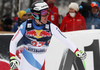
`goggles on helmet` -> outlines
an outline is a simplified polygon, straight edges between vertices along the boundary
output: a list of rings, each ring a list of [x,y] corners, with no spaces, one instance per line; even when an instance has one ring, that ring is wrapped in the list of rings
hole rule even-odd
[[[46,9],[41,11],[41,16],[43,17],[47,17],[45,16],[49,15],[49,9]]]
[[[39,14],[37,13],[31,13],[32,15],[35,19],[39,19]]]
[[[41,13],[42,14],[39,13],[32,13],[34,12],[31,13],[34,18],[39,20],[40,16],[39,18],[39,14],[42,16],[43,17],[47,17],[45,16],[49,15],[49,9],[44,9],[46,10],[42,10]]]

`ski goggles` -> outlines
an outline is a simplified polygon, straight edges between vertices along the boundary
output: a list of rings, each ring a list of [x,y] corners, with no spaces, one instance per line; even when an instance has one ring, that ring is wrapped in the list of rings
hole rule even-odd
[[[26,15],[31,16],[33,14],[28,14]]]
[[[36,16],[34,17],[39,17],[39,13],[31,13],[33,17],[34,14]]]
[[[43,17],[47,17],[45,16],[49,15],[49,9],[46,9],[41,11],[41,16]]]
[[[27,16],[27,14],[22,15],[25,16]]]

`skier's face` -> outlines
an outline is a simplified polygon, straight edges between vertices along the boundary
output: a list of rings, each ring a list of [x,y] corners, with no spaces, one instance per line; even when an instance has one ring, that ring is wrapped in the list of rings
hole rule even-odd
[[[49,12],[48,9],[47,10],[43,10],[41,13],[41,22],[44,24],[46,24],[48,19]]]
[[[44,24],[46,24],[48,19],[48,15],[44,17],[41,16],[41,22]]]

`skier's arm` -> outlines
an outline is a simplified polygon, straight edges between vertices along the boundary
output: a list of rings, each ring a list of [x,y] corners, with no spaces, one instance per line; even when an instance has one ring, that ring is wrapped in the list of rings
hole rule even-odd
[[[77,55],[76,56],[82,59],[85,59],[86,57],[86,53],[85,53],[81,51],[79,51],[79,50],[75,45],[75,44],[71,42],[71,40],[64,36],[61,32],[58,27],[53,24],[51,24],[51,30],[53,35],[54,35],[63,42],[64,42],[67,47],[73,52]]]
[[[65,44],[72,52],[76,53],[76,51],[79,51],[77,47],[76,47],[74,43],[70,42],[72,41],[70,40],[62,34],[58,27],[53,24],[51,24],[51,28],[52,34],[58,38],[59,40],[60,38],[60,42],[61,40],[64,44],[65,42]]]
[[[10,51],[9,49],[10,53],[10,57],[15,56],[16,50],[17,45],[20,40],[23,36],[25,32],[26,22],[25,22],[21,25],[20,25],[19,29],[18,29],[12,38],[10,42],[10,49],[9,47]]]

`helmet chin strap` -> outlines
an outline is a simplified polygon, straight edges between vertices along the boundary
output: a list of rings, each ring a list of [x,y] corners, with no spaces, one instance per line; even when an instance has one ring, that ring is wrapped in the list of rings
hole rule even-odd
[[[37,23],[34,23],[38,26],[42,26],[43,24],[41,21],[36,19],[35,22]]]
[[[41,24],[42,25],[44,24],[39,20],[39,21]]]
[[[42,26],[43,24],[41,21],[41,14],[39,14],[40,18],[39,17],[39,22],[40,22]]]

